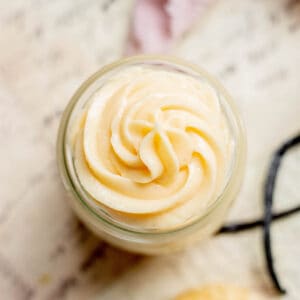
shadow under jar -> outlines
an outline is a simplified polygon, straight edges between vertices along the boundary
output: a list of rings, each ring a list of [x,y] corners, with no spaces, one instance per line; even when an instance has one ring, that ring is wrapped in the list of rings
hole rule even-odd
[[[176,58],[156,56],[139,56],[124,59],[104,67],[84,82],[74,95],[66,108],[62,117],[58,135],[57,148],[58,165],[64,185],[70,196],[70,202],[78,217],[96,234],[108,242],[126,250],[146,254],[163,254],[183,248],[195,241],[201,240],[213,234],[221,225],[239,189],[243,175],[245,162],[245,135],[239,115],[230,96],[224,88],[204,71],[195,66]]]

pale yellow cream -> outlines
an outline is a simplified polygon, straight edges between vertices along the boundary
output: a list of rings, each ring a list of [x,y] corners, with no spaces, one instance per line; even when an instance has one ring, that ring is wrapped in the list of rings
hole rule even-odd
[[[111,216],[120,222],[147,228],[167,228],[181,225],[204,213],[207,208],[221,191],[224,186],[232,155],[232,138],[217,95],[213,88],[206,83],[185,74],[173,71],[165,71],[149,67],[130,66],[111,76],[92,96],[80,120],[73,127],[75,132],[74,145],[74,162],[77,175],[83,187],[95,202],[106,209]]]

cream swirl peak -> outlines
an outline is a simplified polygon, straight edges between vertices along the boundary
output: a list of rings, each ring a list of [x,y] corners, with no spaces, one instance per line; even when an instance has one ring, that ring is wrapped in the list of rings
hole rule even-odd
[[[208,83],[180,72],[163,70],[153,67],[130,66],[112,75],[91,97],[81,119],[75,126],[74,153],[74,162],[77,175],[86,192],[99,204],[127,220],[146,220],[153,225],[162,221],[171,224],[185,221],[202,212],[218,196],[225,184],[230,163],[232,159],[233,140],[216,92]]]

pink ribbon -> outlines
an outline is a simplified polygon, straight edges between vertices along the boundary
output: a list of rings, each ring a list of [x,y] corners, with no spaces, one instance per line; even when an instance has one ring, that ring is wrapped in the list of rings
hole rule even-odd
[[[202,14],[213,0],[136,0],[136,1],[133,11],[128,42],[125,53],[129,55],[143,53],[164,53],[168,52],[176,40],[182,36],[195,22]]]

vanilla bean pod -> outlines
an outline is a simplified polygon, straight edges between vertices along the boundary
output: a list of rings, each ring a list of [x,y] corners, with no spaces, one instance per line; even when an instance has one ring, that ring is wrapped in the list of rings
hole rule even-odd
[[[293,147],[300,143],[300,133],[294,137],[288,140],[277,149],[274,154],[272,159],[267,177],[264,188],[264,215],[263,219],[258,219],[253,221],[238,223],[234,223],[225,225],[219,230],[218,234],[223,233],[235,233],[243,231],[254,228],[259,226],[263,226],[264,231],[263,238],[263,242],[265,254],[267,269],[276,289],[282,294],[286,294],[286,290],[282,286],[275,271],[271,243],[271,237],[270,228],[272,221],[281,219],[292,215],[300,211],[300,206],[285,210],[281,212],[272,214],[273,208],[273,197],[277,175],[283,158],[286,152]]]
[[[262,219],[257,219],[253,221],[243,222],[231,223],[227,225],[225,225],[216,233],[221,234],[227,234],[240,232],[259,227],[264,225],[264,220]],[[286,217],[291,216],[299,212],[300,212],[300,205],[289,209],[288,209],[278,213],[274,213],[272,216],[272,220],[274,221],[283,219]]]

